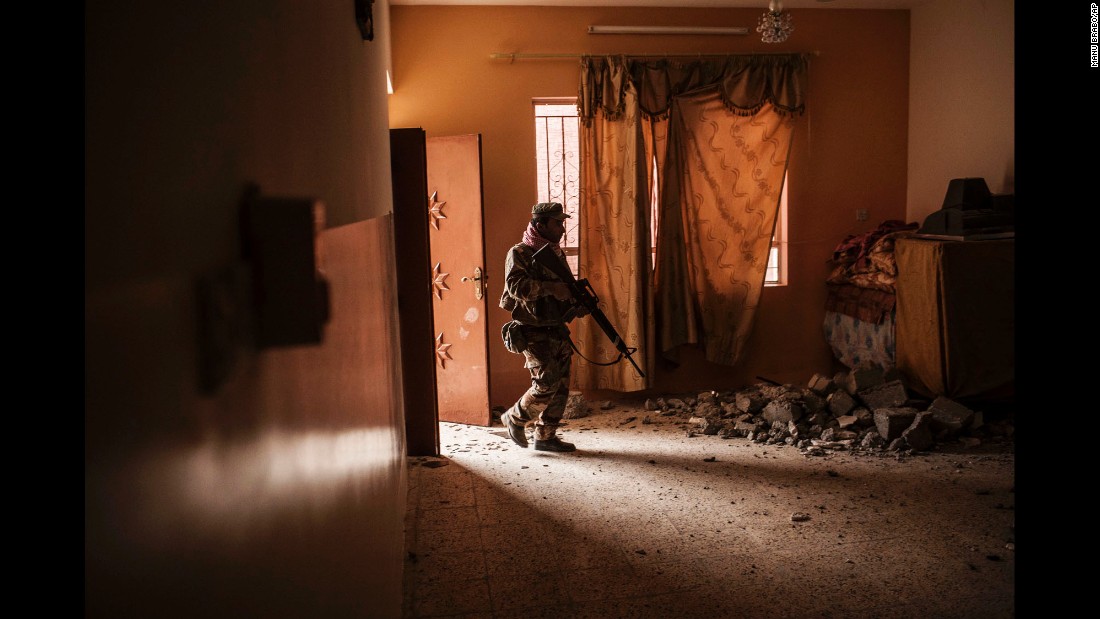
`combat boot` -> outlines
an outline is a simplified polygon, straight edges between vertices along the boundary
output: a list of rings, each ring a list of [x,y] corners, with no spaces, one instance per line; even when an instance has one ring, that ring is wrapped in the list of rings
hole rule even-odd
[[[556,431],[557,425],[542,425],[536,427],[534,448],[538,451],[559,452],[572,452],[576,450],[575,445],[561,440]]]
[[[502,414],[500,418],[508,434],[509,438],[519,446],[525,448],[529,447],[525,432],[525,426],[523,423],[516,421],[511,411],[516,407],[514,406]]]
[[[563,441],[558,436],[554,436],[548,439],[535,439],[534,449],[538,451],[561,452],[572,452],[576,450],[575,444]]]

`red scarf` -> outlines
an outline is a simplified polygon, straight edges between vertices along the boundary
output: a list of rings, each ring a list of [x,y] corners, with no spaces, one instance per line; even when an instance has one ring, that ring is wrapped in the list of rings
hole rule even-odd
[[[523,243],[537,251],[546,245],[551,245],[554,252],[560,257],[564,259],[564,253],[560,248],[559,243],[554,243],[545,238],[538,232],[533,223],[529,223],[523,235]]]

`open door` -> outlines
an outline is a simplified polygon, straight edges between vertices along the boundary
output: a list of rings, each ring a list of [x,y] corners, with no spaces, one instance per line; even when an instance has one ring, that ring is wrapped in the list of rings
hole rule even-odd
[[[391,165],[394,206],[393,214],[395,261],[398,288],[397,299],[400,328],[400,351],[407,448],[409,456],[437,456],[439,452],[439,426],[436,406],[433,310],[433,297],[430,287],[430,251],[428,222],[428,200],[424,190],[427,184],[426,135],[422,128],[395,128],[390,130]]]
[[[489,385],[487,316],[488,300],[484,253],[481,163],[481,135],[470,135],[426,138],[429,217],[430,259],[432,274],[436,388],[439,421],[489,426],[493,423],[489,402]]]

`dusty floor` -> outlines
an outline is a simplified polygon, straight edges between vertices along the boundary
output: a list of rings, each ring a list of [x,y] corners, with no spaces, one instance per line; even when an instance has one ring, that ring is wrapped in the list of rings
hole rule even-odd
[[[441,424],[441,458],[409,458],[409,498],[406,519],[405,617],[534,618],[758,618],[1002,618],[1015,616],[1014,503],[1014,451],[1011,443],[970,448],[946,444],[916,455],[835,453],[806,457],[795,447],[762,445],[745,439],[687,435],[685,421],[621,404],[566,423],[561,437],[578,445],[577,453],[555,454],[519,448],[508,440],[502,428]]]

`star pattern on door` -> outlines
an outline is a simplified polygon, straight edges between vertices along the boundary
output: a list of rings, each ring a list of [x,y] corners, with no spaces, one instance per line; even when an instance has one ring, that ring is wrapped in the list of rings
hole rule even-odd
[[[441,263],[437,263],[433,269],[433,287],[435,295],[438,299],[442,300],[442,292],[445,290],[450,290],[445,281],[449,274],[449,273],[441,273]]]
[[[438,192],[433,192],[430,197],[430,207],[431,225],[437,230],[439,230],[439,220],[448,218],[442,213],[442,208],[446,203],[446,201],[440,202],[438,201],[437,196]]]
[[[453,360],[449,352],[449,349],[453,344],[446,344],[442,342],[443,334],[441,331],[434,340],[437,342],[436,355],[442,368],[446,369],[445,360]]]

